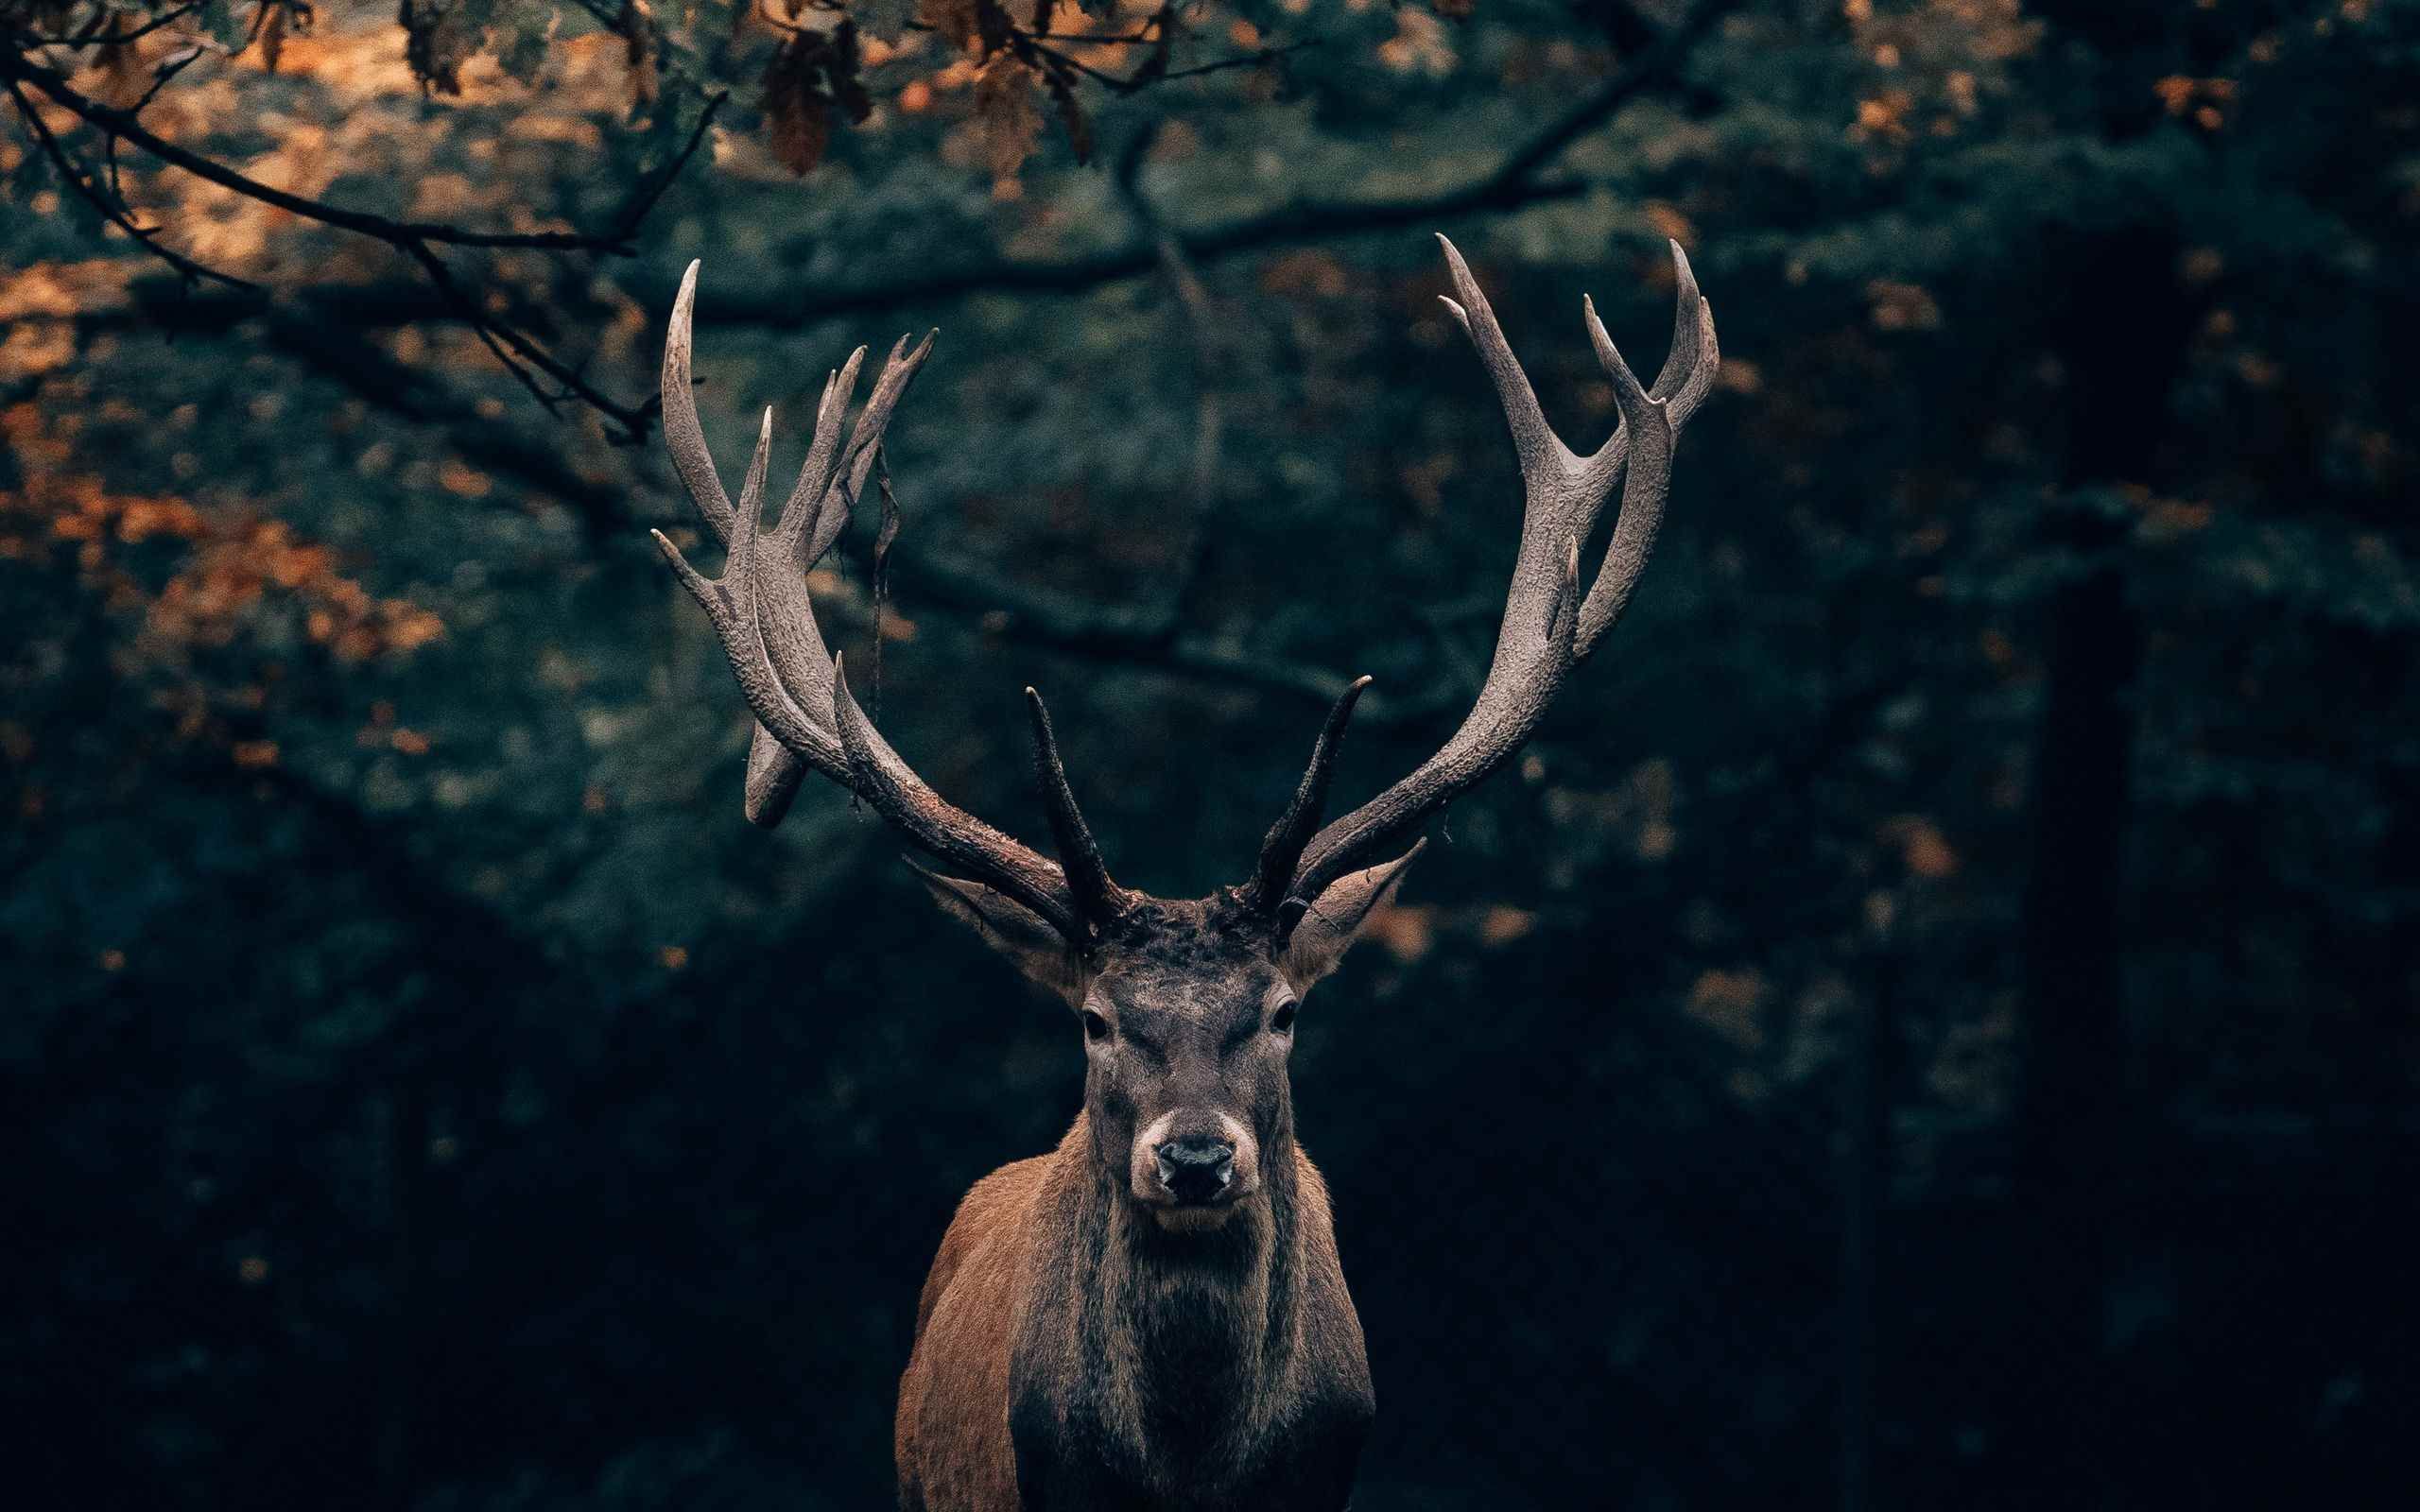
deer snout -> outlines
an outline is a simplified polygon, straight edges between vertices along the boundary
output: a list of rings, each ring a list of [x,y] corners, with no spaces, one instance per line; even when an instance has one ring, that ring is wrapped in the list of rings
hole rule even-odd
[[[1235,1145],[1223,1138],[1197,1135],[1165,1141],[1156,1146],[1153,1156],[1161,1186],[1179,1203],[1210,1203],[1222,1196],[1235,1180]]]

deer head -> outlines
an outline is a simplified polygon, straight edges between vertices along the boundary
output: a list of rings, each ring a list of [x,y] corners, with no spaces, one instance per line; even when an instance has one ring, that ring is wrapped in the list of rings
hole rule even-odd
[[[1639,385],[1585,300],[1582,318],[1622,415],[1616,433],[1591,455],[1573,454],[1547,425],[1530,387],[1461,256],[1441,237],[1459,299],[1444,299],[1493,381],[1513,438],[1527,494],[1520,544],[1491,667],[1467,718],[1436,754],[1358,809],[1322,825],[1334,758],[1367,677],[1343,691],[1317,739],[1305,775],[1244,881],[1189,902],[1152,898],[1115,884],[1079,809],[1041,696],[1026,689],[1035,772],[1058,860],[1049,859],[944,800],[898,756],[852,697],[840,660],[826,649],[807,594],[806,575],[837,540],[872,472],[886,425],[933,342],[895,345],[843,446],[840,427],[866,352],[861,347],[824,385],[807,461],[775,524],[759,520],[772,421],[769,409],[736,505],[726,498],[704,441],[690,388],[691,321],[699,265],[688,267],[671,318],[662,382],[666,433],[677,472],[728,555],[719,579],[704,578],[659,531],[656,543],[714,624],[757,728],[748,762],[747,814],[760,824],[777,823],[807,768],[856,794],[945,869],[922,873],[939,902],[1078,1014],[1088,1066],[1086,1106],[1099,1172],[1169,1228],[1213,1228],[1258,1190],[1270,1162],[1292,1139],[1287,1065],[1300,1000],[1331,971],[1421,850],[1417,828],[1521,749],[1569,673],[1621,615],[1652,546],[1665,505],[1675,434],[1710,389],[1719,356],[1710,312],[1676,243],[1677,306],[1670,355],[1651,388]],[[1623,494],[1602,567],[1582,593],[1580,554],[1617,480]]]

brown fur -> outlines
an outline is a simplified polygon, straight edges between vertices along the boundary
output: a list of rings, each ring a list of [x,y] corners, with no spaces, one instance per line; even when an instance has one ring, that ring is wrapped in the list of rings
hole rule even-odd
[[[1017,1512],[1044,1493],[1048,1505],[1262,1509],[1342,1506],[1372,1402],[1360,1329],[1338,1261],[1324,1186],[1310,1160],[1286,1138],[1284,1171],[1214,1235],[1167,1234],[1099,1176],[1084,1117],[1052,1154],[1015,1162],[982,1179],[959,1205],[922,1295],[915,1347],[902,1383],[895,1432],[901,1506],[913,1512]]]
[[[1289,938],[1227,893],[1192,902],[1137,900],[1097,949],[1078,953],[1008,901],[974,884],[938,879],[942,902],[1078,1012],[1087,1067],[1084,1109],[1054,1152],[1000,1168],[969,1192],[946,1233],[920,1299],[916,1340],[901,1386],[895,1430],[901,1506],[912,1512],[1337,1512],[1344,1506],[1374,1403],[1359,1323],[1342,1278],[1323,1181],[1295,1143],[1288,1068],[1298,997],[1327,972],[1402,871],[1401,862],[1340,882]],[[1161,1152],[1209,1143],[1231,1158],[1216,1190],[1179,1193]]]

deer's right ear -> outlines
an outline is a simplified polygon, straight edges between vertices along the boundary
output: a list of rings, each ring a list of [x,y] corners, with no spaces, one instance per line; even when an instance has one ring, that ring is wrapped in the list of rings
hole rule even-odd
[[[914,868],[943,911],[968,924],[989,945],[1011,961],[1031,983],[1074,1006],[1082,1003],[1091,977],[1080,955],[1052,925],[1036,913],[989,886]]]
[[[1298,994],[1306,994],[1312,986],[1335,970],[1370,918],[1392,897],[1409,865],[1426,845],[1425,837],[1395,860],[1340,878],[1305,910],[1288,936],[1282,959],[1283,972]]]

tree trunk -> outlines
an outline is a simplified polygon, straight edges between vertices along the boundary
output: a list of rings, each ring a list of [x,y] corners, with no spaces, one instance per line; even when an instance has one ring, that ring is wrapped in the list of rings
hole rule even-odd
[[[2124,553],[2130,524],[2098,509],[2073,508],[2052,523],[2053,541],[2083,564],[2049,604],[2046,704],[2034,768],[2031,868],[2023,901],[2023,1040],[2015,1191],[2022,1228],[2018,1305],[2009,1322],[2018,1338],[2019,1457],[2037,1495],[2068,1506],[2110,1505],[2117,1499],[2107,1439],[2102,1308],[2127,1163],[2138,1128],[2128,1089],[2121,929],[2136,684],[2143,633],[2131,599]],[[2191,310],[2176,275],[2181,247],[2164,228],[2100,234],[2051,261],[2076,273],[2052,330],[2067,378],[2066,483],[2069,490],[2154,481],[2172,385],[2191,333]]]

